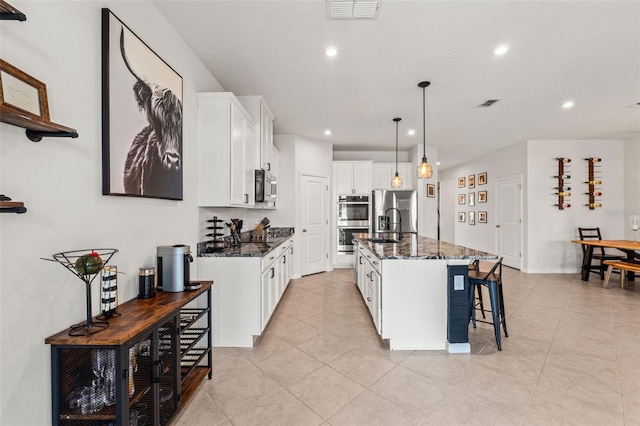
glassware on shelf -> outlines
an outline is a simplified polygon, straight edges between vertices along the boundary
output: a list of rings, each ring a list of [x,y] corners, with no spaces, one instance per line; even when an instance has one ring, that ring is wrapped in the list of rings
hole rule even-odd
[[[116,403],[116,351],[113,349],[105,349],[106,355],[106,366],[104,374],[104,380],[105,406],[111,406]]]
[[[636,234],[639,229],[640,231],[640,215],[631,215],[629,219],[629,225],[631,229],[634,233],[634,242],[637,241]]]

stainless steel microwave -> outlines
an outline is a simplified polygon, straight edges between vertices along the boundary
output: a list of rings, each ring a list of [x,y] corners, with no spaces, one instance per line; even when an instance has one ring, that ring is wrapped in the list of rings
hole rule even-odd
[[[270,171],[266,171],[263,169],[257,169],[255,172],[255,202],[275,202],[277,194],[277,182],[275,176]]]

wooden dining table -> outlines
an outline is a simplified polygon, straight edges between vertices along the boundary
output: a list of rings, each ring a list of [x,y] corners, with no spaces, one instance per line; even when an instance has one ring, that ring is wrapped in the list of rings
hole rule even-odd
[[[626,254],[626,258],[624,261],[635,263],[640,263],[637,259],[640,259],[640,242],[628,240],[573,240],[570,242],[580,244],[586,247],[584,254],[581,271],[582,281],[588,281],[589,277],[589,272],[593,256],[593,251],[595,247],[610,248],[618,249]],[[634,272],[630,271],[627,274],[627,279],[633,281],[635,276]]]

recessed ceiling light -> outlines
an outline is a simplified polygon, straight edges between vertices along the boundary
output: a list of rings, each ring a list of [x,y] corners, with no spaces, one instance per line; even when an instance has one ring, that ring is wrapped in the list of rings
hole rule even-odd
[[[509,48],[509,45],[500,45],[494,49],[494,55],[499,56],[503,55],[508,52]]]
[[[324,134],[328,136],[331,135],[331,131],[332,130],[328,129],[324,131]]]
[[[439,166],[441,163],[439,161],[435,164]]]
[[[416,131],[413,129],[409,129],[407,133],[407,134],[411,136],[415,135]]]
[[[336,48],[332,47],[328,47],[325,51],[326,55],[330,57],[336,56],[337,55],[337,51]]]
[[[574,107],[575,104],[574,101],[567,101],[563,103],[562,107],[565,109],[569,109],[573,107]]]

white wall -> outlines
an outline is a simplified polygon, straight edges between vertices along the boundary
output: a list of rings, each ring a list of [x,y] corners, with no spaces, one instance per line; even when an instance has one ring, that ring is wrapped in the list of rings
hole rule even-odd
[[[453,215],[448,214],[441,217],[441,229],[446,230],[447,238],[454,236],[456,244],[478,249],[492,253],[496,251],[495,220],[496,215],[495,196],[495,183],[497,179],[519,175],[526,175],[526,143],[518,143],[487,154],[465,163],[442,170],[440,178],[441,186],[441,203],[453,203]],[[487,172],[487,185],[476,184],[475,188],[458,188],[457,181],[459,177],[464,177],[467,181],[469,175],[476,175]],[[473,208],[467,205],[457,205],[457,194],[463,194],[467,197],[470,192],[475,192],[476,204]],[[457,222],[457,212],[466,212],[468,217],[468,211],[476,211],[476,225],[469,225],[468,220],[464,222]],[[487,211],[488,223],[477,223],[477,211]],[[487,203],[477,203],[477,192],[487,190]],[[450,210],[451,206],[444,207],[440,210]],[[526,184],[523,190],[526,195]],[[522,212],[526,212],[525,205]],[[525,214],[523,221],[527,219]]]
[[[625,223],[622,213],[624,209],[624,188],[621,184],[624,180],[624,143],[620,141],[569,140],[557,141],[527,141],[527,177],[528,221],[524,223],[528,231],[526,246],[525,270],[532,273],[579,272],[582,253],[580,246],[569,241],[578,238],[578,227],[600,227],[604,239],[623,239]],[[570,181],[566,185],[571,187],[572,196],[566,202],[572,204],[570,208],[561,211],[551,205],[558,202],[552,188],[557,185],[557,180],[550,177],[558,174],[556,157],[572,158],[569,169]],[[584,158],[597,157],[602,159],[599,170],[602,182],[601,186],[603,207],[590,210],[584,204],[588,202],[587,189],[588,172],[587,163]]]
[[[181,243],[195,246],[199,239],[197,199],[196,91],[222,91],[219,84],[149,1],[131,2],[114,1],[92,2],[24,1],[12,0],[11,4],[28,15],[25,23],[3,21],[1,45],[3,59],[46,83],[52,120],[77,129],[78,139],[45,138],[41,143],[30,142],[21,128],[2,123],[0,127],[0,192],[26,204],[27,214],[2,214],[0,218],[0,342],[0,425],[42,425],[51,423],[50,348],[43,343],[45,338],[85,319],[85,296],[83,283],[60,265],[42,260],[62,251],[90,248],[119,248],[111,262],[126,274],[119,276],[119,303],[137,296],[138,267],[154,263],[157,245]],[[101,196],[101,6],[107,6],[184,78],[183,113],[184,201]],[[98,312],[98,287],[93,283],[94,313]]]
[[[628,219],[630,215],[640,215],[640,137],[634,139],[625,141],[624,146],[625,193],[624,198],[625,235],[625,239],[633,239],[633,233],[630,229],[628,223]],[[636,238],[640,241],[640,232],[638,232]]]
[[[416,145],[410,152],[410,160],[412,163],[414,173],[412,173],[414,187],[417,191],[418,207],[418,234],[430,238],[437,239],[437,233],[438,221],[437,212],[437,197],[433,198],[426,197],[426,192],[427,184],[431,184],[437,186],[439,179],[439,170],[437,165],[438,157],[438,153],[436,149],[429,146]],[[421,162],[424,154],[426,154],[428,162],[433,168],[433,174],[431,179],[417,179],[417,167]]]

